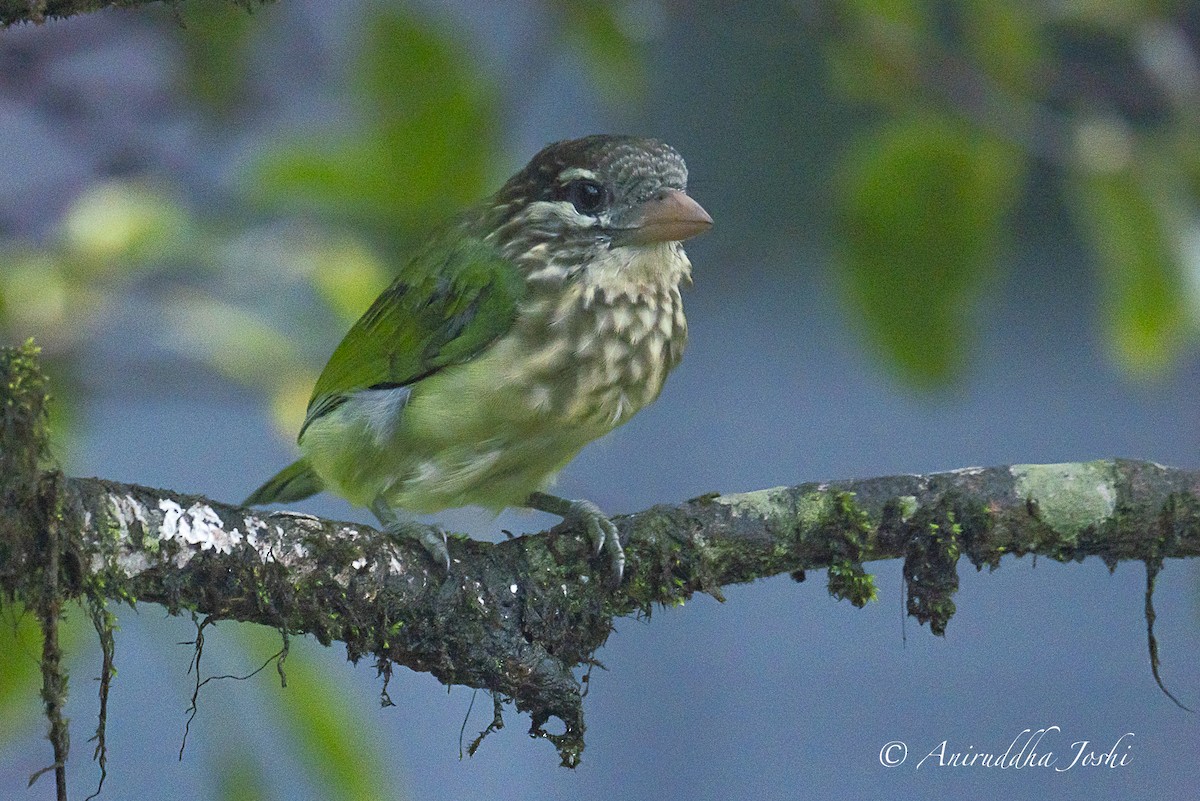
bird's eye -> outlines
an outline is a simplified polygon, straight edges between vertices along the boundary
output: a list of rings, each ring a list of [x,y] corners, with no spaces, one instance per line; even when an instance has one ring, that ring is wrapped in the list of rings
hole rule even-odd
[[[580,214],[592,215],[603,209],[607,202],[607,193],[603,185],[593,180],[581,179],[569,182],[564,188],[565,199],[569,200]]]

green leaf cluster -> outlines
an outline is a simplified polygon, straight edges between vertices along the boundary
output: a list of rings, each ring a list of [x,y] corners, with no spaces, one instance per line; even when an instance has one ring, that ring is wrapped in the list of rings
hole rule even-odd
[[[1021,164],[1009,148],[952,120],[934,116],[891,121],[872,132],[849,157],[839,190],[842,201],[839,217],[839,259],[846,290],[865,321],[869,343],[908,378],[923,385],[941,385],[962,369],[977,296],[991,268],[1002,234],[1002,224],[1016,194]]]
[[[346,87],[357,121],[353,129],[339,137],[295,138],[268,148],[248,177],[247,191],[272,208],[320,213],[324,217],[367,226],[404,241],[429,229],[431,223],[478,199],[491,176],[490,168],[497,148],[497,103],[495,89],[462,53],[470,50],[470,44],[407,10],[379,6],[365,19],[358,56],[352,64]]]
[[[1152,376],[1167,371],[1200,330],[1200,298],[1194,277],[1200,267],[1200,119],[1195,62],[1186,60],[1183,10],[1175,3],[1116,3],[1094,0],[1065,4],[1055,12],[1016,0],[851,0],[828,6],[832,21],[824,43],[832,81],[846,96],[874,108],[873,122],[842,155],[837,184],[839,278],[873,350],[908,383],[925,388],[943,386],[962,375],[977,324],[978,302],[1004,261],[1020,198],[1050,185],[1074,221],[1076,234],[1092,256],[1101,293],[1100,326],[1113,358],[1132,375]]]

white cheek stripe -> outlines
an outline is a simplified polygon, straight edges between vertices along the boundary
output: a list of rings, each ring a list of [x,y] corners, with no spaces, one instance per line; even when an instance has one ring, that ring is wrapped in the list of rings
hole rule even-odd
[[[551,201],[539,200],[532,203],[509,223],[538,222],[553,219],[561,219],[574,229],[586,229],[595,225],[595,218],[579,213],[570,201]]]
[[[597,176],[594,172],[581,167],[574,167],[563,172],[558,176],[560,183],[566,183],[570,181],[583,179],[590,180],[596,180]]]

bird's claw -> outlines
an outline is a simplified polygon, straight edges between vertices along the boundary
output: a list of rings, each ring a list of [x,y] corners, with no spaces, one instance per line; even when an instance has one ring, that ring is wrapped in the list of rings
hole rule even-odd
[[[447,544],[447,535],[442,529],[421,526],[417,538],[421,544],[434,561],[440,565],[444,565],[445,570],[449,573],[451,564]]]
[[[564,517],[565,522],[583,527],[594,546],[596,556],[607,549],[610,563],[618,585],[622,581],[625,562],[625,556],[616,526],[612,522],[594,503],[586,500],[576,500],[571,502],[568,512]]]
[[[410,521],[395,523],[385,523],[385,531],[394,538],[401,539],[416,540],[437,565],[444,567],[448,574],[450,568],[450,558],[447,546],[447,537],[444,531],[437,527],[431,527]]]
[[[382,504],[375,504],[372,509],[383,525],[385,532],[395,539],[416,539],[437,565],[443,565],[448,574],[450,570],[450,558],[447,545],[447,535],[440,527],[424,525],[403,517],[394,510]]]

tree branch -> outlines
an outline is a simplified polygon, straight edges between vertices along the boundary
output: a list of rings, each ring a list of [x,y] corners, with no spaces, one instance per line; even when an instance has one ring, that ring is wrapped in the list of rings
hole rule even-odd
[[[721,597],[720,587],[764,577],[828,567],[831,592],[861,605],[874,593],[862,563],[881,559],[904,558],[910,611],[940,634],[953,611],[957,556],[964,554],[977,568],[997,566],[1004,555],[1033,553],[1063,561],[1099,556],[1113,568],[1119,560],[1194,556],[1200,553],[1200,473],[1119,459],[1082,464],[1004,467],[816,484],[705,498],[616,518],[629,559],[625,584],[611,588],[603,562],[592,560],[586,536],[560,528],[495,544],[455,538],[451,541],[452,571],[444,577],[415,542],[395,542],[373,528],[287,513],[265,514],[192,496],[95,479],[66,479],[64,504],[72,558],[70,596],[94,586],[110,599],[159,603],[174,613],[189,609],[215,618],[254,622],[345,644],[350,660],[372,655],[381,669],[393,662],[512,699],[533,717],[533,733],[553,739],[567,765],[578,761],[584,727],[576,667],[587,664],[611,631],[614,617],[680,604],[697,591]],[[562,735],[548,735],[542,725],[553,716],[568,726]],[[41,559],[30,553],[12,561]]]
[[[161,0],[0,0],[0,26],[8,27],[18,23],[28,23],[41,24],[49,20],[65,18],[112,7],[124,8],[147,5]],[[257,6],[273,2],[275,0],[227,0],[250,11]],[[173,6],[179,0],[166,0]]]
[[[587,536],[563,527],[494,544],[453,537],[449,545],[453,566],[446,576],[414,541],[396,541],[370,527],[287,513],[268,514],[183,494],[96,479],[63,479],[58,498],[42,498],[59,511],[59,589],[66,596],[160,603],[174,614],[187,609],[213,618],[261,623],[291,634],[311,634],[324,644],[342,640],[352,661],[369,655],[385,675],[395,663],[434,674],[440,681],[485,689],[532,715],[532,733],[553,740],[565,765],[576,765],[583,747],[584,724],[577,667],[590,664],[620,615],[650,614],[655,604],[678,605],[699,591],[721,598],[721,586],[786,573],[802,579],[807,570],[828,569],[830,593],[862,606],[875,592],[864,562],[903,558],[910,613],[941,634],[954,610],[958,558],[964,555],[977,569],[997,567],[1004,555],[1033,553],[1065,562],[1099,555],[1111,568],[1124,559],[1152,563],[1200,554],[1200,473],[1126,459],[1086,463],[1007,466],[784,487],[731,495],[712,495],[615,518],[628,557],[625,582],[613,587],[603,557],[593,557]],[[0,530],[0,598],[37,598],[28,567],[46,563],[35,537],[10,538]],[[29,508],[0,509],[0,521],[27,520]],[[543,727],[552,716],[566,723],[562,734],[550,734]]]

